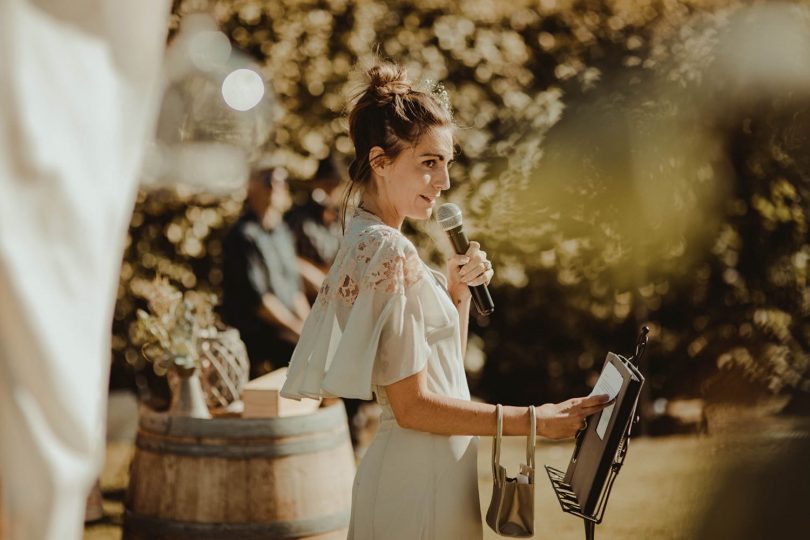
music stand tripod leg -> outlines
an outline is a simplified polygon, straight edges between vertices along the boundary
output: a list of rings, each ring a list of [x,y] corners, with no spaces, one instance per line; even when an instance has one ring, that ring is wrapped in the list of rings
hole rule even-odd
[[[594,540],[595,530],[595,522],[585,519],[584,520],[585,530],[585,534],[586,540]]]

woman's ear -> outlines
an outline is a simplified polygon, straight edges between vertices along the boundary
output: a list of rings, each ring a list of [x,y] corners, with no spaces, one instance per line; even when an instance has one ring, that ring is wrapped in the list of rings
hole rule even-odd
[[[388,163],[388,159],[383,149],[378,146],[373,146],[369,152],[369,164],[373,172],[382,177],[384,177]]]

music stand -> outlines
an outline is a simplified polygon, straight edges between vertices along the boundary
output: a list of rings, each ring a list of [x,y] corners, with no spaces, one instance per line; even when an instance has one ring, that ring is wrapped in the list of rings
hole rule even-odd
[[[566,473],[546,465],[545,467],[555,493],[563,511],[582,518],[584,522],[586,540],[594,540],[595,525],[602,522],[608,499],[615,480],[625,459],[632,429],[639,420],[637,413],[638,398],[645,379],[637,368],[646,348],[649,328],[645,325],[638,336],[634,355],[629,360],[609,352],[604,368],[611,364],[620,371],[623,379],[621,389],[616,397],[615,410],[608,413],[610,418],[608,428],[596,426],[603,412],[590,416],[587,427],[578,434],[575,448]]]

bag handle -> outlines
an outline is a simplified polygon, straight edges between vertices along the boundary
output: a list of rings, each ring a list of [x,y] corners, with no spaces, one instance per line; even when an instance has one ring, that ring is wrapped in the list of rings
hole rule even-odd
[[[501,404],[496,404],[496,434],[492,450],[492,463],[493,477],[497,476],[497,469],[500,464],[500,454],[503,423],[503,410]]]
[[[534,473],[535,465],[536,435],[536,413],[535,406],[529,406],[530,428],[530,432],[527,437],[526,454],[526,463]],[[497,468],[500,464],[500,455],[503,425],[503,409],[501,404],[496,404],[496,434],[492,450],[492,463],[493,475],[496,475]]]
[[[536,437],[536,411],[534,405],[529,405],[530,427],[530,432],[527,438],[527,446],[526,450],[527,452],[526,463],[531,469],[533,474],[535,467],[535,459]]]

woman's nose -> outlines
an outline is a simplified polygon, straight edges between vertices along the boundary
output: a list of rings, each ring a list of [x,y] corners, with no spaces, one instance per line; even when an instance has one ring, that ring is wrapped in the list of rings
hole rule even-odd
[[[450,185],[450,181],[449,172],[445,166],[442,171],[434,176],[434,184],[437,188],[441,190],[445,190],[449,189]]]

